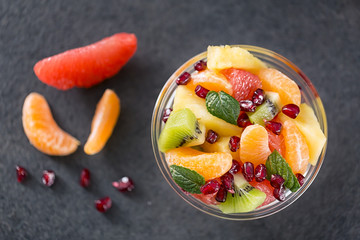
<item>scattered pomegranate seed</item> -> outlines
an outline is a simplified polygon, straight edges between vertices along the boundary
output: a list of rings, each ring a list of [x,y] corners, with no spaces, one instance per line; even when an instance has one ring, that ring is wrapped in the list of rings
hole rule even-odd
[[[90,183],[90,173],[88,169],[86,168],[84,168],[81,173],[80,180],[80,185],[83,187],[88,187]]]
[[[234,176],[230,173],[228,172],[226,173],[222,176],[220,178],[222,182],[222,184],[228,192],[233,194],[234,192],[235,194],[234,187]]]
[[[285,181],[282,176],[281,176],[277,174],[273,174],[275,175],[271,175],[271,179],[270,182],[271,186],[272,186],[277,189],[281,187]]]
[[[104,212],[105,212],[111,208],[112,204],[112,202],[110,198],[109,197],[105,197],[101,199],[95,201],[95,206],[98,211],[103,213]]]
[[[265,93],[263,89],[258,88],[254,93],[252,99],[253,103],[257,106],[261,105],[264,101],[265,97]]]
[[[276,199],[280,201],[284,201],[285,199],[285,188],[282,184],[282,186],[279,187],[281,188],[274,188],[273,193],[273,194]]]
[[[254,112],[256,108],[256,105],[250,100],[242,100],[238,103],[240,103],[240,108],[242,111],[249,112]]]
[[[206,141],[211,144],[215,143],[216,142],[218,138],[218,134],[214,131],[213,130],[209,130],[207,134]]]
[[[243,165],[242,172],[245,179],[249,182],[253,181],[254,177],[254,167],[253,163],[249,162],[245,162]]]
[[[240,114],[237,120],[237,125],[240,127],[244,128],[250,125],[252,125],[249,119],[247,114],[243,112],[244,113]]]
[[[42,183],[47,186],[50,187],[54,184],[55,180],[55,175],[54,171],[50,170],[44,170],[43,172],[42,179]]]
[[[25,179],[27,175],[27,173],[26,169],[18,165],[16,167],[17,181],[19,182],[23,182]]]
[[[227,191],[223,185],[221,185],[219,190],[216,195],[216,198],[215,196],[216,201],[221,202],[225,202],[226,200],[227,195]]]
[[[206,69],[207,67],[207,62],[206,62],[202,60],[199,61],[194,64],[194,69],[198,71],[202,71]]]
[[[304,183],[305,181],[305,178],[302,174],[298,173],[296,175],[298,181],[301,187]]]
[[[296,118],[300,111],[300,109],[297,105],[293,104],[288,104],[282,107],[282,112],[289,117],[294,119]]]
[[[255,172],[255,179],[257,182],[261,182],[265,180],[267,172],[266,170],[266,166],[263,164],[259,164],[255,169],[254,174]]]
[[[134,188],[134,184],[131,178],[124,176],[119,180],[112,183],[112,185],[116,188],[121,192],[132,191]]]
[[[232,152],[236,152],[239,149],[240,145],[240,138],[236,136],[232,136],[229,141],[229,147]]]
[[[195,91],[196,95],[200,97],[201,98],[206,98],[207,94],[208,94],[209,90],[205,88],[200,85],[197,85],[195,89]]]
[[[201,187],[200,190],[204,195],[211,194],[215,193],[215,192],[219,191],[220,187],[221,184],[218,181],[214,180],[209,180],[211,181],[207,181],[206,184]]]
[[[278,122],[270,121],[265,121],[265,124],[266,128],[267,128],[275,134],[278,135],[280,134],[282,128],[282,124]]]
[[[232,165],[229,171],[229,173],[234,174],[235,174],[241,170],[241,166],[239,162],[233,159],[232,161]]]
[[[173,110],[172,108],[168,108],[164,109],[164,110],[162,119],[164,123],[166,123],[170,115]]]
[[[191,79],[191,74],[187,72],[185,72],[181,74],[176,80],[176,84],[179,85],[186,85]]]

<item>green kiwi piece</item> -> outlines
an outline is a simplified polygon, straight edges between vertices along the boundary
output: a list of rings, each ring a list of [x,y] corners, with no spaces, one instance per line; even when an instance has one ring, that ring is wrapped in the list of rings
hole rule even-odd
[[[187,108],[183,108],[185,109],[180,109],[171,113],[160,135],[158,143],[160,151],[165,152],[172,149],[183,146],[191,147],[192,146],[201,145],[205,140],[205,126],[197,121],[196,117],[192,111]]]
[[[280,98],[278,94],[274,92],[267,92],[265,95],[265,101],[261,105],[256,108],[255,112],[249,113],[247,113],[250,121],[251,123],[260,125],[265,126],[264,120],[269,121],[271,120],[279,113],[280,109]]]
[[[242,175],[243,174],[239,173],[234,175],[234,183],[235,193],[233,194],[227,193],[227,197],[225,202],[218,205],[220,210],[224,213],[229,214],[234,213],[238,213],[249,212],[254,210],[264,202],[266,197],[266,194],[258,189],[257,189],[249,184]]]

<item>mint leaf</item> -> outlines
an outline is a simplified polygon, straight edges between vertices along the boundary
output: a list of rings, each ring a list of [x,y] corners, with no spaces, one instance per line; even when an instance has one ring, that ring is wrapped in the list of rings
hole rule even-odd
[[[206,99],[206,105],[208,112],[217,117],[224,120],[225,121],[232,124],[237,125],[237,120],[240,113],[240,105],[238,101],[228,94],[222,91],[218,93],[214,91],[211,91],[207,94]]]
[[[284,186],[289,189],[293,192],[296,192],[300,187],[300,185],[296,177],[293,173],[291,168],[283,157],[279,154],[277,150],[274,150],[269,156],[266,162],[267,175],[266,179],[270,180],[272,174],[277,174],[283,177],[285,181]]]
[[[205,184],[205,180],[204,177],[199,174],[195,171],[191,170],[187,168],[175,165],[171,165],[170,168],[170,172],[174,180],[181,188],[190,193],[201,194],[200,187]]]

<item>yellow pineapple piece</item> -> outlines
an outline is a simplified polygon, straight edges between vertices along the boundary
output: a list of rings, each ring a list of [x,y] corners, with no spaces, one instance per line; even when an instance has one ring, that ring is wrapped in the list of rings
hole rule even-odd
[[[215,143],[211,144],[205,141],[203,145],[201,145],[202,149],[206,152],[211,152],[209,153],[217,152],[221,152],[230,153],[232,156],[232,158],[238,161],[240,161],[240,157],[239,150],[235,151],[237,152],[232,152],[229,147],[229,141],[231,137],[229,136],[225,137],[220,137]],[[241,135],[237,136],[240,137],[240,136]]]

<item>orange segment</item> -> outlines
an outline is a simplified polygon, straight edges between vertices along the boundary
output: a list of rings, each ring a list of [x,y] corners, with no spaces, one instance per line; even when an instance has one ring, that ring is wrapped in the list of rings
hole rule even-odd
[[[277,135],[271,131],[267,129],[266,130],[268,131],[269,147],[271,152],[272,152],[276,149],[280,154],[280,155],[284,156],[285,152],[285,150],[284,139],[282,135]]]
[[[75,152],[80,142],[76,139],[61,129],[57,124],[53,118],[50,108],[45,98],[41,95],[37,93],[30,93],[26,98],[23,106],[22,115],[22,120],[23,126],[25,133],[29,140],[32,145],[40,151],[44,153],[49,155],[60,156],[68,155]]]
[[[255,167],[259,164],[265,164],[267,158],[271,153],[269,147],[268,133],[265,128],[261,126],[256,124],[257,125],[251,125],[245,128],[241,136],[240,145],[240,159],[243,163],[248,162],[252,162]]]
[[[201,175],[207,180],[218,178],[224,174],[231,168],[232,164],[232,158],[231,154],[227,153],[205,153],[191,148],[185,147],[173,149],[165,153],[167,164],[169,165],[176,165],[188,168],[195,171]]]
[[[283,123],[283,127],[281,133],[284,138],[286,152],[285,150],[285,158],[290,167],[291,167],[294,174],[299,173],[304,174],[307,168],[309,161],[309,150],[307,145],[305,139],[292,120],[288,120]]]
[[[215,72],[208,70],[204,70],[204,71],[192,73],[191,80],[186,86],[193,91],[194,91],[197,85],[200,85],[205,88],[211,91],[217,91],[215,92],[223,91],[229,94],[230,96],[233,93],[232,86],[224,76],[216,74]]]
[[[95,154],[101,151],[110,137],[116,124],[118,117],[120,113],[120,99],[113,90],[107,89],[104,93],[98,104],[96,108],[95,114],[93,118],[91,128],[91,132],[85,145],[84,150],[86,154],[91,155]]]
[[[263,69],[259,71],[259,77],[262,83],[263,90],[268,91],[277,92],[279,95],[283,106],[284,105],[292,103],[299,106],[301,102],[301,94],[300,90],[298,86],[295,82],[279,71],[275,69],[271,68]]]

